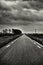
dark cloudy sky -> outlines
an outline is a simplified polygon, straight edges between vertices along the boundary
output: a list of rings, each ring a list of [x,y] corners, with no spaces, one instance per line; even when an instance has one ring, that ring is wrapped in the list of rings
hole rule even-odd
[[[16,28],[16,27],[19,28],[23,30],[23,33],[25,31],[25,32],[28,32],[29,31],[29,32],[34,32],[35,27],[37,29],[37,33],[39,31],[39,32],[43,32],[43,5],[40,5],[41,3],[39,3],[40,7],[38,7],[33,3],[25,1],[25,2],[19,0],[17,1],[10,1],[10,0],[9,1],[5,1],[5,0],[0,0],[0,31],[1,29],[8,27],[8,28],[12,28],[13,27],[13,28]],[[6,26],[6,25],[9,25],[9,26]],[[38,5],[38,2],[37,2]],[[36,3],[36,2],[35,3]],[[5,26],[4,26],[5,25]],[[12,26],[11,26],[12,25]]]

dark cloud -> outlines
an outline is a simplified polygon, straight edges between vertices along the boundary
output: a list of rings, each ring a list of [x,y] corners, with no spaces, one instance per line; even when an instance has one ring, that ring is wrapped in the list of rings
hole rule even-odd
[[[33,7],[31,3],[28,3],[28,2],[17,3],[17,4],[15,4],[15,7],[13,2],[9,2],[9,3],[5,2],[5,3],[1,2],[1,4],[0,4],[0,24],[20,24],[20,25],[27,25],[30,24],[36,21],[43,21],[43,17],[42,14],[40,13],[40,11],[32,9],[32,7]],[[11,4],[8,4],[11,3]],[[3,3],[3,4],[2,3]],[[13,3],[13,4],[12,3]],[[30,4],[31,4],[31,5]],[[31,9],[30,8],[31,8]],[[43,12],[42,13],[43,13]]]

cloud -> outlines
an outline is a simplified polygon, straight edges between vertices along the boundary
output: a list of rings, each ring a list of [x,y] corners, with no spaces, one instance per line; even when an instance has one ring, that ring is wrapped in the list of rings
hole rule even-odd
[[[14,1],[1,1],[0,10],[0,22],[1,20],[0,24],[16,24],[25,25],[33,23],[37,21],[43,21],[43,9],[41,10],[42,9],[39,10],[33,9],[31,5],[27,2],[20,2],[16,1],[18,2]]]

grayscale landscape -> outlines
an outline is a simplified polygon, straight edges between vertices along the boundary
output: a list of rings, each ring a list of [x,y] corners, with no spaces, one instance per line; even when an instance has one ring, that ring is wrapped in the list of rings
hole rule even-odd
[[[0,65],[43,65],[43,0],[0,0]]]

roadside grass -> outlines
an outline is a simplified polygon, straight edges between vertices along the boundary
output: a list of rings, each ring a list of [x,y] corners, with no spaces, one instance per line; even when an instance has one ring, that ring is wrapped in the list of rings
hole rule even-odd
[[[10,42],[14,40],[20,36],[22,35],[20,35],[8,34],[9,35],[5,34],[7,35],[0,35],[0,48],[6,45]]]
[[[34,40],[43,45],[43,34],[26,34],[27,36]]]

